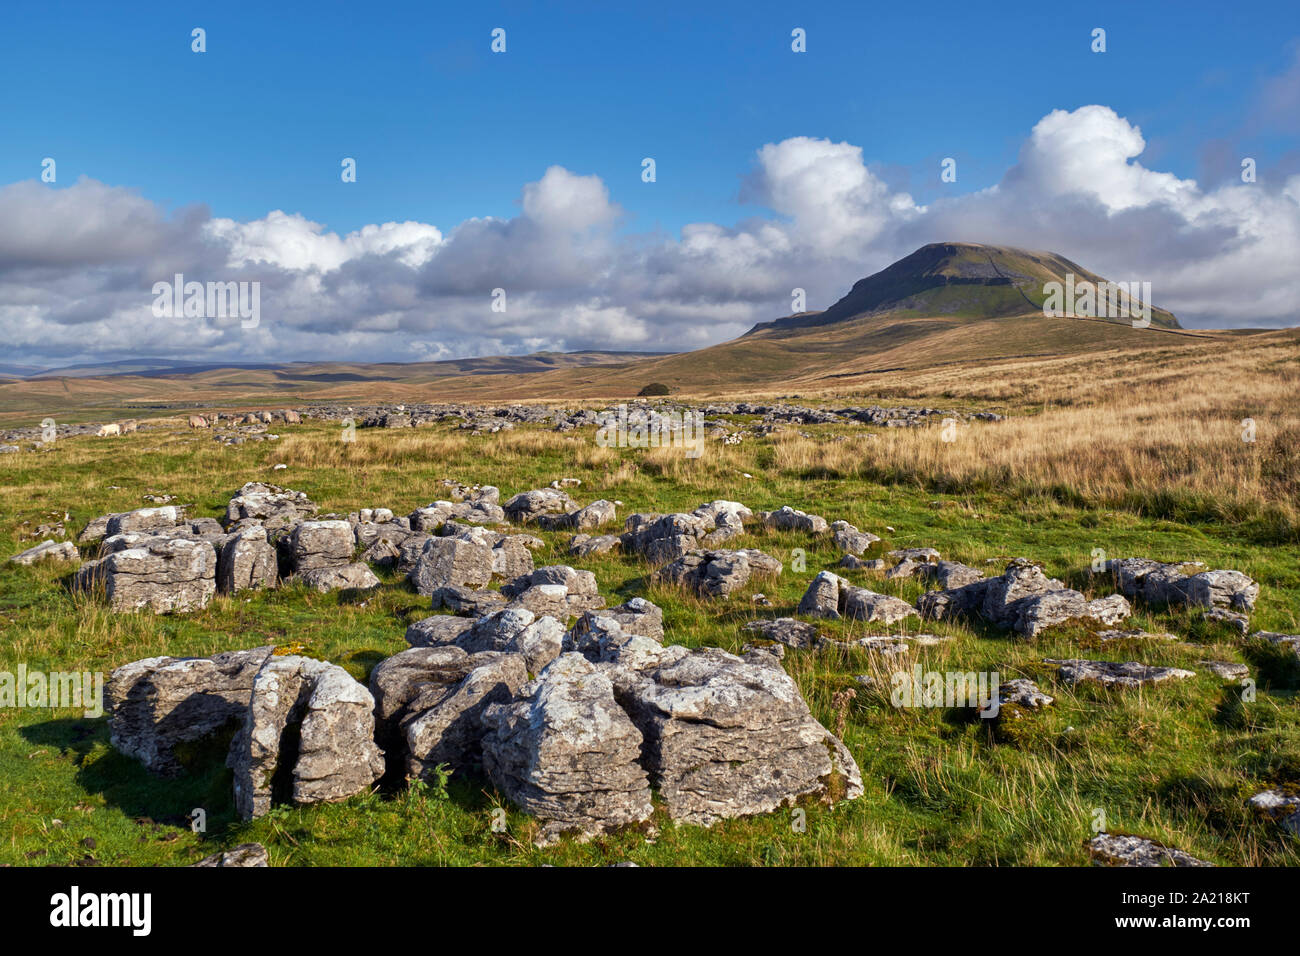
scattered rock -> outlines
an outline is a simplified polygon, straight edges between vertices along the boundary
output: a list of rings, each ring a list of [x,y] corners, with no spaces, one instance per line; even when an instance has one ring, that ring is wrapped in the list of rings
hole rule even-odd
[[[1155,867],[1168,866],[1191,867],[1210,867],[1214,864],[1195,858],[1183,851],[1167,847],[1149,838],[1130,835],[1101,833],[1090,839],[1085,845],[1095,862],[1104,865],[1131,867]]]
[[[744,587],[753,576],[774,577],[781,573],[782,565],[778,560],[756,549],[743,550],[691,551],[655,572],[652,579],[657,583],[672,584],[689,588],[702,597],[711,598],[727,597]]]
[[[1095,683],[1107,688],[1129,688],[1159,684],[1167,681],[1194,677],[1196,672],[1177,668],[1152,666],[1136,662],[1119,662],[1072,659],[1067,660],[1045,659],[1045,663],[1059,666],[1059,676],[1071,685],[1083,682]]]
[[[227,851],[219,852],[206,857],[192,865],[196,867],[269,867],[269,854],[265,847],[258,843],[242,843]]]
[[[75,545],[71,542],[65,541],[58,542],[46,540],[35,546],[11,557],[9,562],[25,566],[29,566],[44,562],[75,562],[80,560],[80,556]]]

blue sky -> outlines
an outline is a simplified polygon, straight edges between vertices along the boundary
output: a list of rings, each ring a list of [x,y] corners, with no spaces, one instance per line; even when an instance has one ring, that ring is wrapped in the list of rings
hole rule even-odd
[[[1244,123],[1242,103],[1291,56],[1285,41],[1300,32],[1300,6],[1293,1],[1238,6],[1223,3],[921,4],[674,3],[456,4],[426,3],[48,3],[11,5],[0,47],[0,79],[7,90],[0,181],[29,178],[44,156],[56,156],[65,182],[82,175],[133,188],[164,204],[207,203],[214,214],[248,220],[280,207],[346,232],[370,222],[416,218],[447,226],[473,216],[514,214],[520,183],[538,178],[550,164],[601,176],[638,230],[676,230],[691,220],[730,222],[754,210],[740,205],[741,179],[759,145],[795,135],[855,142],[887,180],[925,202],[945,189],[935,173],[943,156],[959,160],[958,193],[996,184],[1032,123],[1051,110],[1102,102],[1148,131],[1147,159],[1184,178],[1205,176],[1204,142],[1222,136],[1261,160],[1281,159],[1295,144]],[[344,155],[359,160],[358,182],[344,186],[337,174]],[[640,160],[655,156],[659,177],[653,188],[640,182]],[[1098,56],[1088,49],[1093,26],[1107,28],[1108,51]],[[796,25],[808,31],[808,53],[792,54],[789,33]],[[208,53],[190,52],[191,27],[207,29]],[[490,53],[490,30],[507,29],[507,53]]]
[[[1099,270],[1135,266],[1197,325],[1292,324],[1296,296],[1271,287],[1285,262],[1275,247],[1251,283],[1257,293],[1246,312],[1226,311],[1241,295],[1213,295],[1178,266],[1114,238],[1141,232],[1217,277],[1239,274],[1243,242],[1291,235],[1300,171],[1300,4],[1288,3],[854,3],[446,4],[60,3],[9,5],[1,38],[0,211],[12,220],[0,267],[80,269],[63,276],[29,273],[0,290],[0,331],[12,332],[15,352],[50,362],[114,350],[209,349],[213,355],[260,359],[272,344],[228,333],[177,339],[132,323],[133,300],[107,296],[177,265],[162,253],[195,242],[191,268],[212,268],[214,235],[230,246],[227,274],[259,266],[281,331],[277,347],[300,357],[391,356],[399,333],[420,358],[545,348],[701,346],[783,313],[791,282],[808,287],[810,308],[830,305],[851,283],[920,242],[945,238],[1044,244]],[[513,329],[482,333],[461,306],[481,293],[464,265],[569,245],[574,256],[483,280],[520,290]],[[355,239],[349,253],[292,254],[297,243],[345,237],[387,222],[427,225],[389,243]],[[530,182],[554,201],[600,207],[592,216],[557,214],[546,223],[521,211]],[[1238,163],[1248,155],[1259,165],[1258,190],[1241,194]],[[57,159],[58,182],[30,191],[44,156]],[[91,290],[85,278],[109,263],[118,273]],[[957,159],[957,183],[939,181],[942,158]],[[402,258],[412,275],[397,281],[382,257]],[[340,181],[341,158],[357,159],[357,183]],[[206,29],[206,53],[191,52],[191,28]],[[506,29],[507,53],[490,52],[494,27]],[[656,159],[657,182],[641,182],[641,159]],[[807,53],[791,52],[793,28],[807,30]],[[114,233],[131,233],[130,254],[110,249]],[[1090,51],[1093,28],[1106,29],[1107,52]],[[341,290],[383,280],[349,304]],[[1069,118],[1064,130],[1039,127],[1054,111]],[[71,251],[58,241],[70,229],[86,240]],[[303,305],[308,272],[321,302]],[[1087,166],[1094,141],[1110,165]],[[690,223],[710,223],[708,235],[682,233]]]

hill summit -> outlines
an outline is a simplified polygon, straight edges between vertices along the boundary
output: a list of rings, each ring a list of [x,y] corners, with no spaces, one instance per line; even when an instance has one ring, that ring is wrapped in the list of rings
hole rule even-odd
[[[1056,253],[961,242],[927,244],[879,272],[856,282],[846,295],[824,311],[802,313],[756,325],[749,333],[825,326],[862,317],[892,313],[911,318],[929,316],[980,319],[1050,313],[1060,316],[1105,319],[1129,325],[1136,308],[1108,310],[1105,290],[1088,302],[1087,290],[1109,289],[1108,281]],[[1150,325],[1170,329],[1182,328],[1171,313],[1151,306]],[[1149,306],[1149,293],[1136,288],[1137,283],[1118,282],[1125,290],[1132,288],[1133,299]]]

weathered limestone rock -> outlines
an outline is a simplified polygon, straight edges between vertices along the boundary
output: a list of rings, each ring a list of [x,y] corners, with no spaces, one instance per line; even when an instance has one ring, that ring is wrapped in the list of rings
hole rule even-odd
[[[33,547],[13,556],[9,559],[11,563],[28,566],[44,562],[76,562],[80,560],[79,552],[73,542],[45,540]]]
[[[1153,840],[1141,836],[1102,833],[1091,838],[1086,845],[1090,854],[1098,864],[1131,867],[1157,867],[1166,866],[1189,867],[1209,867],[1215,865],[1196,858],[1180,850],[1165,846]]]
[[[544,821],[544,840],[569,830],[589,835],[647,820],[652,812],[648,776],[640,764],[642,735],[615,701],[611,680],[580,655],[571,653],[557,658],[537,678],[524,684],[513,701],[487,707],[481,719],[488,732],[483,739],[484,766],[491,779],[514,804]]]
[[[104,690],[111,744],[119,751],[140,761],[150,771],[171,777],[183,769],[174,752],[178,745],[193,743],[224,730],[233,730],[243,721],[256,676],[274,648],[268,646],[219,654],[209,658],[154,657],[132,662],[113,671]]]
[[[887,624],[894,624],[909,617],[918,616],[917,612],[911,604],[897,597],[876,593],[864,588],[849,585],[839,588],[839,598],[841,602],[840,613],[844,618]]]
[[[690,652],[680,646],[663,648],[632,641],[608,669],[618,699],[645,737],[644,759],[672,819],[707,826],[720,819],[767,812],[809,794],[851,799],[863,793],[859,771],[847,749],[813,718],[795,684],[772,655],[760,652],[740,658],[713,647]]]
[[[243,590],[275,587],[278,582],[277,555],[276,548],[269,540],[265,528],[260,526],[250,526],[229,535],[219,550],[216,581],[218,590],[224,593],[235,593]]]
[[[205,607],[216,592],[216,553],[211,543],[202,540],[152,538],[146,546],[124,549],[83,565],[74,580],[74,590],[90,591],[102,583],[110,609],[119,612],[130,612],[146,608],[156,613],[183,612]]]
[[[321,593],[336,590],[369,590],[379,586],[381,582],[363,561],[342,565],[308,569],[295,574],[290,580],[296,582],[300,582]]]
[[[1225,624],[1237,630],[1241,635],[1245,636],[1249,629],[1249,619],[1247,615],[1234,612],[1219,608],[1205,610],[1202,615],[1203,619],[1209,622]]]
[[[1300,635],[1291,635],[1274,632],[1258,631],[1250,635],[1250,640],[1260,640],[1284,650],[1289,650],[1300,661]]]
[[[1045,659],[1044,663],[1058,665],[1060,678],[1072,685],[1083,682],[1092,682],[1106,688],[1131,688],[1154,685],[1168,681],[1195,677],[1195,672],[1184,669],[1146,665],[1138,662],[1118,662],[1077,659]]]
[[[1160,633],[1146,632],[1138,629],[1124,630],[1111,629],[1095,632],[1094,636],[1103,644],[1118,641],[1153,640],[1174,641],[1178,639],[1176,635],[1169,633]]]
[[[367,790],[384,772],[383,753],[374,742],[374,700],[369,691],[337,665],[293,655],[268,658],[254,680],[249,711],[239,735],[235,738],[228,763],[234,773],[236,807],[243,820],[262,815],[272,806],[274,784],[283,781],[289,799],[297,805],[337,801]],[[291,745],[296,727],[297,749]]]
[[[815,577],[802,597],[797,609],[797,614],[835,619],[840,618],[840,587],[850,587],[849,582],[830,571],[821,571]]]
[[[767,526],[775,529],[797,531],[818,534],[828,530],[828,524],[823,517],[816,515],[811,515],[787,505],[775,511],[763,513],[760,517]]]
[[[625,521],[625,532],[621,537],[622,549],[625,553],[641,555],[652,563],[657,564],[673,561],[698,548],[701,540],[716,527],[713,521],[698,515],[683,513],[663,514],[632,514]]]
[[[456,639],[456,644],[471,653],[490,650],[520,655],[526,664],[529,673],[538,673],[560,655],[565,637],[564,625],[553,617],[536,615],[527,609],[510,607],[479,619]]]
[[[867,552],[872,546],[881,540],[877,535],[861,531],[847,521],[838,520],[830,524],[833,540],[836,546],[845,552],[849,556],[859,557]]]
[[[405,640],[413,647],[434,647],[455,644],[459,637],[473,626],[475,619],[444,614],[438,614],[420,620],[409,625],[405,633]]]
[[[439,500],[410,514],[409,523],[413,531],[426,532],[436,532],[446,524],[452,521],[476,525],[494,525],[506,523],[506,513],[499,503],[499,489],[493,486],[481,486],[471,489],[462,489],[459,493],[453,490],[453,497],[459,500]]]
[[[425,542],[419,559],[408,577],[418,593],[431,596],[440,587],[463,587],[480,590],[491,581],[494,560],[491,548],[482,543],[458,538],[432,537]]]
[[[401,754],[407,774],[423,778],[444,762],[455,768],[471,766],[481,760],[482,711],[492,703],[507,703],[527,679],[526,664],[520,655],[495,652],[468,653],[458,646],[412,648],[382,662],[372,672],[370,686],[375,702],[377,740],[391,756]]]
[[[262,523],[270,530],[289,527],[308,518],[319,510],[305,493],[260,482],[251,482],[244,485],[228,503],[226,516],[228,527],[242,521]]]
[[[1275,788],[1261,792],[1250,798],[1247,802],[1256,811],[1272,819],[1279,821],[1282,826],[1290,832],[1300,836],[1300,792]]]
[[[564,492],[558,489],[547,487],[520,493],[509,499],[504,506],[505,517],[511,522],[517,524],[525,524],[533,521],[543,514],[566,514],[577,509],[576,503]]]
[[[476,590],[459,587],[443,587],[434,591],[431,602],[431,609],[436,610],[444,608],[456,615],[477,618],[503,608],[509,603],[507,598],[497,590]]]
[[[564,621],[585,611],[603,608],[606,600],[599,594],[596,578],[592,572],[561,565],[538,568],[526,575],[522,575],[504,584],[500,590],[513,607],[525,608],[540,616],[548,615]]]
[[[1025,712],[1034,711],[1054,704],[1054,698],[1046,694],[1031,679],[1017,678],[1011,680],[999,682],[998,689],[998,709],[995,717],[1019,719]],[[987,706],[981,710],[981,716],[986,716],[989,709]]]
[[[634,597],[623,604],[609,609],[585,610],[566,636],[565,650],[582,650],[581,643],[586,632],[596,627],[596,621],[601,618],[611,620],[617,624],[621,633],[628,637],[642,635],[662,644],[664,637],[662,609],[644,598]]]
[[[1026,598],[1020,601],[1012,627],[1018,633],[1029,639],[1034,639],[1047,628],[1082,621],[1093,622],[1114,626],[1131,615],[1131,607],[1123,596],[1117,594],[1090,601],[1077,591],[1066,589],[1052,591]]]
[[[580,509],[560,514],[540,514],[534,519],[539,526],[547,530],[561,530],[590,531],[616,520],[616,507],[613,501],[600,499]]]
[[[258,843],[242,843],[227,851],[219,852],[206,857],[191,866],[195,867],[225,867],[256,868],[269,866],[269,854],[265,847]]]
[[[1249,676],[1249,669],[1247,665],[1234,662],[1202,660],[1200,664],[1208,669],[1222,680],[1232,682]]]
[[[620,548],[622,543],[620,536],[610,535],[592,536],[584,534],[578,534],[571,538],[568,549],[570,554],[579,557],[608,553]]]
[[[935,585],[942,590],[949,590],[971,584],[983,579],[983,573],[977,569],[954,561],[940,560],[933,564],[926,564],[922,566],[922,574],[928,582]]]
[[[726,597],[745,587],[753,576],[774,577],[781,573],[782,565],[778,560],[756,549],[693,551],[654,572],[653,579],[657,582],[687,587],[703,597],[711,598]]]
[[[322,568],[335,567],[351,563],[355,547],[355,538],[350,524],[343,520],[315,520],[299,522],[290,535],[288,547],[291,558],[291,566],[296,573]]]
[[[750,621],[744,625],[744,629],[755,634],[760,638],[794,648],[815,648],[821,641],[817,628],[811,624],[787,617],[774,619]]]
[[[1109,560],[1107,567],[1114,576],[1120,592],[1131,599],[1138,598],[1153,606],[1186,605],[1208,608],[1228,608],[1240,612],[1252,612],[1259,593],[1259,585],[1245,574],[1231,570],[1199,570],[1204,567],[1199,562],[1163,563],[1143,558]]]
[[[184,509],[173,505],[168,505],[160,507],[139,509],[129,512],[110,515],[106,524],[106,536],[134,532],[146,532],[175,527],[184,520]]]

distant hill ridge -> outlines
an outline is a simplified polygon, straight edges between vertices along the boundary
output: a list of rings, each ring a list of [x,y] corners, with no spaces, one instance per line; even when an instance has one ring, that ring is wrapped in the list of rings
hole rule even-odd
[[[1096,286],[1108,281],[1059,254],[975,243],[947,242],[926,245],[888,267],[855,283],[848,293],[825,311],[802,313],[755,325],[747,334],[818,327],[867,316],[895,313],[905,317],[960,317],[979,319],[1042,313],[1046,297],[1044,289],[1050,282],[1078,285],[1086,281]],[[1150,318],[1153,326],[1174,329],[1182,328],[1170,312],[1152,306]],[[1112,317],[1116,323],[1132,324],[1129,317]]]

